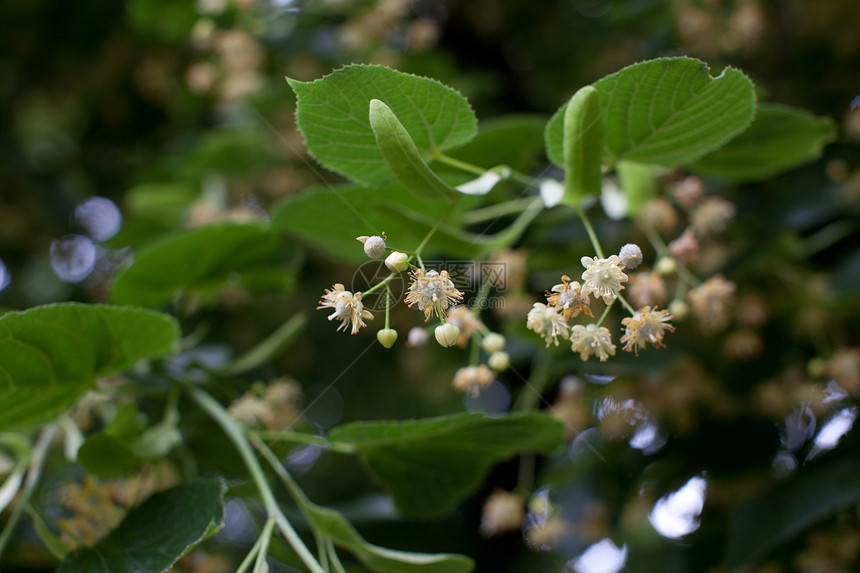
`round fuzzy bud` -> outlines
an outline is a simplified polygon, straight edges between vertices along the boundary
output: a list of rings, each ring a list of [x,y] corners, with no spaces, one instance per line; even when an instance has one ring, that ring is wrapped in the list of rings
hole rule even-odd
[[[377,338],[380,343],[386,348],[391,348],[397,339],[398,335],[397,331],[393,329],[389,328],[385,328],[377,331]]]
[[[397,251],[393,251],[385,260],[385,265],[393,272],[402,272],[408,268],[408,255],[405,253]]]
[[[506,342],[505,337],[499,333],[491,332],[485,336],[482,342],[484,348],[487,352],[492,353],[500,351],[504,349]]]
[[[659,259],[656,264],[654,270],[659,274],[664,276],[673,274],[677,268],[677,264],[674,258],[665,256]]]
[[[413,327],[408,331],[406,345],[409,347],[416,347],[424,345],[429,340],[429,336],[425,328],[419,327]]]
[[[643,255],[641,249],[637,244],[629,243],[621,247],[619,253],[619,257],[623,266],[628,269],[634,269],[642,263],[643,259]]]
[[[384,238],[379,236],[361,236],[356,239],[364,244],[364,251],[369,258],[376,259],[382,258],[385,254],[386,248]]]
[[[502,351],[498,351],[491,354],[488,360],[488,365],[494,370],[498,372],[506,370],[510,367],[510,358],[507,352]]]
[[[436,327],[435,332],[435,337],[438,343],[444,347],[451,347],[457,344],[460,335],[460,331],[458,327],[451,323],[447,323]]]
[[[676,299],[671,302],[668,307],[669,311],[674,318],[678,320],[684,320],[688,316],[689,312],[689,307],[688,303],[680,299]]]

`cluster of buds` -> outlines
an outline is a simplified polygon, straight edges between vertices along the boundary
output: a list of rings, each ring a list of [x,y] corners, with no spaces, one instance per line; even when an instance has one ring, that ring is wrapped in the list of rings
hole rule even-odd
[[[631,282],[629,296],[632,303],[638,308],[665,304],[668,290],[665,280],[675,275],[679,280],[674,299],[668,304],[668,309],[675,318],[682,319],[691,313],[706,334],[724,330],[728,327],[735,296],[735,284],[718,274],[700,282],[686,267],[707,271],[714,266],[714,260],[719,251],[709,246],[715,236],[724,231],[736,214],[736,206],[722,197],[707,195],[704,183],[696,177],[687,177],[672,184],[671,198],[657,198],[646,204],[637,216],[644,228],[650,228],[659,235],[671,237],[681,225],[682,214],[686,215],[687,225],[663,250],[652,271],[640,274]]]
[[[572,280],[566,275],[562,276],[562,282],[554,286],[546,294],[547,303],[535,303],[527,316],[527,327],[543,337],[547,345],[559,343],[559,338],[570,341],[572,351],[579,354],[584,361],[594,354],[600,361],[605,361],[617,351],[611,333],[601,322],[585,324],[569,324],[574,319],[581,316],[594,317],[590,307],[592,295],[609,307],[617,300],[629,279],[624,271],[636,268],[643,260],[642,250],[636,244],[625,244],[617,254],[606,257],[582,257],[581,262],[585,269],[581,275],[582,283]],[[665,332],[675,330],[669,322],[672,318],[668,311],[646,306],[624,320],[625,334],[621,339],[623,350],[637,352],[648,343],[661,348]]]

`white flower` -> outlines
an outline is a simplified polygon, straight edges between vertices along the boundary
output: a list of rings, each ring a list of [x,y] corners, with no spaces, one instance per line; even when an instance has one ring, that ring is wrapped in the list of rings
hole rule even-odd
[[[565,321],[582,313],[593,316],[589,308],[590,300],[587,296],[582,294],[580,283],[576,281],[571,282],[567,275],[562,275],[562,283],[553,286],[551,290],[547,295],[548,304],[561,313]]]
[[[413,281],[409,287],[405,301],[409,307],[417,304],[418,309],[424,311],[426,321],[435,313],[446,309],[457,301],[462,300],[463,293],[457,290],[450,278],[448,272],[444,270],[440,272],[434,270],[426,271],[419,269],[412,272]]]
[[[568,337],[568,326],[564,320],[563,316],[557,312],[555,308],[549,307],[542,303],[534,303],[533,307],[527,315],[527,328],[544,337],[548,346],[553,342],[557,347],[559,335],[566,340]]]
[[[506,178],[511,174],[509,169],[504,168],[502,169],[494,169],[488,170],[478,178],[462,184],[456,187],[459,192],[470,195],[485,195],[501,180]]]
[[[583,284],[581,290],[583,297],[593,293],[595,298],[602,297],[605,303],[609,304],[617,297],[617,293],[625,287],[620,283],[627,282],[628,278],[622,271],[620,258],[616,255],[612,255],[605,259],[588,257],[581,257],[581,263],[586,269],[582,274]]]
[[[351,325],[351,333],[356,334],[360,327],[367,326],[363,319],[372,320],[373,316],[370,311],[365,310],[361,301],[362,293],[358,292],[354,294],[346,290],[343,284],[337,283],[330,289],[326,290],[316,309],[331,308],[335,311],[328,317],[329,321],[336,319],[343,321],[337,330],[345,329]]]
[[[605,362],[609,356],[614,356],[616,348],[612,341],[610,331],[604,327],[598,327],[593,323],[586,326],[578,325],[573,326],[570,331],[570,340],[572,344],[572,350],[579,353],[582,360],[587,361],[590,355],[595,354],[601,362]]]
[[[480,532],[485,538],[511,531],[520,531],[525,514],[524,500],[521,495],[509,493],[497,487],[485,502],[481,519]]]
[[[652,310],[650,306],[646,306],[630,317],[624,318],[621,323],[626,327],[625,334],[620,341],[626,345],[622,348],[628,352],[633,351],[637,355],[640,350],[645,348],[648,342],[658,348],[663,347],[663,338],[666,331],[672,332],[676,329],[668,322],[674,318],[667,310]]]
[[[486,365],[482,365],[476,366],[470,366],[458,369],[452,382],[453,388],[459,392],[468,392],[475,396],[482,388],[489,386],[496,378],[495,373]]]
[[[544,179],[540,181],[539,192],[546,208],[550,208],[558,204],[562,199],[564,192],[564,188],[561,183],[553,179]]]
[[[715,275],[686,294],[693,312],[701,325],[703,330],[710,333],[725,329],[728,325],[730,318],[730,307],[734,302],[736,287],[733,282],[726,280],[722,275]]]

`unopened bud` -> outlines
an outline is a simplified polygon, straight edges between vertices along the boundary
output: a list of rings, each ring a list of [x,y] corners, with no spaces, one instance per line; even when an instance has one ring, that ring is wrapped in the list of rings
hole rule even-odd
[[[505,348],[506,340],[504,336],[498,333],[491,332],[485,336],[482,342],[484,349],[489,353],[499,352]]]
[[[675,319],[680,320],[684,320],[688,316],[689,312],[689,307],[688,303],[681,299],[677,299],[672,301],[669,305],[668,309],[671,314]]]
[[[402,272],[408,268],[408,255],[405,253],[397,251],[393,251],[385,260],[385,265],[393,272]]]
[[[659,259],[656,264],[654,270],[659,274],[664,276],[673,274],[677,268],[677,264],[674,258],[665,256]]]
[[[500,351],[492,353],[488,360],[488,365],[494,370],[498,372],[506,370],[510,367],[510,358],[507,352]]]
[[[628,269],[634,269],[642,263],[643,259],[643,254],[640,247],[637,244],[629,243],[621,247],[619,253],[619,257],[623,266]]]
[[[384,256],[386,249],[384,237],[378,236],[362,236],[355,238],[364,244],[364,251],[367,255],[369,257],[373,259],[378,259]]]
[[[421,327],[414,327],[409,330],[407,337],[407,343],[406,343],[408,347],[414,347],[421,346],[425,344],[429,338],[427,331]]]
[[[386,348],[391,348],[397,339],[398,335],[397,331],[393,329],[389,328],[385,328],[377,331],[377,338],[380,343]]]
[[[435,337],[438,343],[444,347],[451,347],[457,344],[460,336],[460,329],[452,323],[447,323],[436,327],[435,332]]]

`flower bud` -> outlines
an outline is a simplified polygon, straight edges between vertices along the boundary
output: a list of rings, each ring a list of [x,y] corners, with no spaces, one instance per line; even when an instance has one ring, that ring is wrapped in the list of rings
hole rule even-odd
[[[418,327],[414,327],[409,330],[407,337],[407,346],[411,348],[424,345],[427,341],[429,337],[427,332],[424,328]]]
[[[458,327],[451,323],[447,323],[436,327],[435,332],[435,337],[438,343],[444,347],[450,347],[456,345],[459,339],[460,331]]]
[[[634,269],[642,263],[643,259],[643,255],[641,249],[637,244],[629,243],[621,247],[619,253],[619,257],[623,266],[628,269]]]
[[[367,255],[369,257],[373,259],[378,259],[384,256],[386,249],[384,238],[379,236],[362,236],[355,238],[364,244],[364,251]]]
[[[494,370],[498,372],[506,370],[510,367],[510,358],[507,352],[502,351],[498,351],[491,354],[488,360],[488,365]]]
[[[675,319],[680,320],[684,320],[688,316],[689,312],[689,305],[685,301],[680,299],[677,299],[672,301],[669,305],[668,309],[671,314]]]
[[[402,272],[408,268],[408,255],[405,253],[397,251],[393,251],[385,260],[385,265],[393,272]]]
[[[491,332],[485,336],[482,342],[484,348],[488,353],[492,353],[500,351],[504,349],[506,342],[505,337],[498,333]]]
[[[377,331],[377,338],[380,343],[386,348],[391,348],[397,339],[398,335],[397,331],[393,329],[389,328],[385,328]]]
[[[655,266],[655,271],[659,274],[664,276],[673,274],[677,268],[677,264],[674,258],[666,256],[660,258],[657,262]]]

